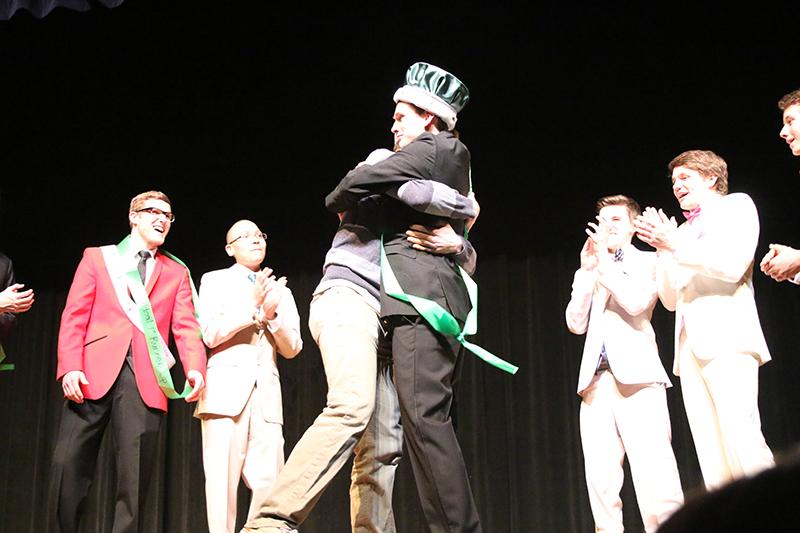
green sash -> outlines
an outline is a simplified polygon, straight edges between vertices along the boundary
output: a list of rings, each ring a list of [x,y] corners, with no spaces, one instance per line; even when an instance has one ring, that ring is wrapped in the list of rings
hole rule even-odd
[[[15,366],[11,363],[3,363],[6,357],[6,354],[3,348],[2,344],[0,344],[0,371],[9,371],[14,370]]]
[[[187,381],[182,392],[178,393],[174,388],[165,354],[166,343],[159,333],[148,295],[142,282],[137,268],[133,266],[132,270],[125,272],[127,284],[131,291],[132,297],[138,308],[152,366],[159,386],[164,394],[170,399],[177,399],[186,397],[193,389]],[[129,256],[130,236],[128,236],[117,245],[117,251],[121,257]],[[192,295],[195,306],[195,314],[197,318],[196,291],[189,272],[190,283],[192,288]],[[168,252],[161,249],[161,253],[185,267],[186,265]]]
[[[381,237],[381,267],[382,283],[384,291],[388,295],[412,305],[434,330],[442,334],[453,336],[468,350],[489,364],[513,375],[518,371],[518,367],[498,357],[486,350],[465,340],[465,335],[474,335],[477,330],[477,285],[463,269],[458,267],[467,289],[471,304],[471,308],[466,319],[463,330],[459,325],[455,317],[437,303],[428,299],[406,294],[400,286],[387,259]]]

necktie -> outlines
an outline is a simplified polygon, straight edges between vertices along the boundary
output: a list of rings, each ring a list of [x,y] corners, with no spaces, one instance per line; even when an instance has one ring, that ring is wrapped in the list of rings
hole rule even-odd
[[[601,351],[596,370],[596,375],[606,370],[610,370],[610,366],[607,358],[607,354],[604,343],[601,347]]]
[[[613,261],[618,262],[619,262],[623,261],[624,257],[624,252],[622,248],[616,250],[613,257]]]
[[[150,259],[150,252],[146,250],[140,250],[137,255],[139,256],[139,261],[137,265],[137,269],[143,284],[145,283],[146,275],[146,262],[149,257]],[[132,343],[128,349],[125,360],[131,371],[135,373],[134,370],[134,365],[132,357]]]
[[[146,276],[146,262],[150,255],[150,251],[143,250],[138,252],[139,260],[137,267],[141,280],[144,285]]]
[[[698,206],[693,209],[689,211],[683,211],[683,214],[687,220],[688,223],[690,223],[700,215],[701,211],[701,208],[702,207]]]

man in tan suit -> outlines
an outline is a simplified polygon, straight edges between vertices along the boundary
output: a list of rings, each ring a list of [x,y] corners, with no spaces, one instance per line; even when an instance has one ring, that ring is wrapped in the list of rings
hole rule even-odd
[[[588,492],[597,532],[623,532],[622,503],[619,495],[623,482],[623,459],[627,453],[645,531],[654,532],[684,500],[676,462],[671,445],[671,429],[665,391],[671,384],[659,358],[655,336],[650,320],[657,298],[655,253],[639,251],[630,243],[634,234],[633,220],[640,212],[639,205],[631,198],[621,195],[603,197],[597,202],[598,224],[590,223],[589,236],[581,251],[581,268],[575,273],[571,298],[566,310],[567,326],[573,334],[587,333],[576,392],[581,396],[580,427]]]
[[[291,292],[286,286],[286,278],[275,279],[270,268],[261,269],[266,250],[266,236],[252,221],[242,220],[235,223],[227,233],[225,251],[237,261],[229,268],[206,273],[202,278],[200,292],[200,320],[204,341],[210,349],[206,389],[199,400],[195,416],[201,419],[209,533],[232,533],[235,529],[237,488],[241,476],[251,490],[269,490],[284,462],[281,391],[276,358],[278,353],[287,358],[295,357],[302,348],[298,312]],[[256,511],[251,504],[249,518]]]
[[[757,210],[750,197],[742,193],[728,194],[727,162],[711,151],[691,150],[679,155],[669,163],[674,193],[687,219],[680,227],[660,210],[649,208],[636,221],[638,236],[658,250],[659,296],[665,307],[676,312],[674,374],[680,376],[685,407],[705,485],[712,490],[734,479],[757,473],[774,465],[773,456],[762,435],[758,403],[758,367],[771,359],[761,328],[753,293],[752,279],[759,226]]]

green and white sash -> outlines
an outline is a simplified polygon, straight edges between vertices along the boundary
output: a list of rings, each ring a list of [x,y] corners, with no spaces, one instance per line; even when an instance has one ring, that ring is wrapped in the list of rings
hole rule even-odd
[[[426,298],[406,294],[401,287],[395,276],[386,256],[381,237],[381,273],[384,292],[388,295],[412,305],[434,330],[442,334],[453,336],[468,350],[489,364],[513,375],[518,371],[518,367],[500,358],[479,346],[466,341],[465,336],[475,334],[477,330],[477,286],[468,274],[459,266],[459,270],[467,289],[470,300],[471,307],[462,329],[455,317],[437,303]]]
[[[167,344],[158,330],[156,321],[148,295],[142,282],[136,265],[127,271],[122,258],[130,256],[130,236],[126,236],[119,244],[100,247],[119,302],[129,319],[145,336],[151,362],[157,381],[165,396],[171,399],[185,398],[193,389],[187,382],[182,392],[178,393],[174,388],[169,370],[175,363],[175,358],[170,352]],[[193,300],[195,304],[195,316],[197,316],[196,290],[189,274]],[[162,254],[186,267],[184,263],[168,252],[161,250]]]

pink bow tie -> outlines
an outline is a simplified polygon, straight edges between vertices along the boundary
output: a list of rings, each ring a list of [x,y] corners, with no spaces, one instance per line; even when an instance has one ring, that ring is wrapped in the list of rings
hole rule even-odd
[[[693,209],[689,211],[683,211],[683,214],[687,220],[688,223],[690,223],[700,215],[701,211],[701,208],[702,207],[698,206]]]

